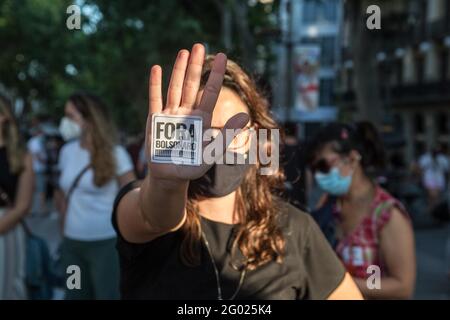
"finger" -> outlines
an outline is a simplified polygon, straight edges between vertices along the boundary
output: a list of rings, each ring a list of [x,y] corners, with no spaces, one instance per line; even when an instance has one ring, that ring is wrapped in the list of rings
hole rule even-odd
[[[160,65],[156,65],[151,68],[150,74],[149,85],[149,114],[157,113],[161,112],[163,107],[162,94],[162,71]]]
[[[195,103],[200,84],[201,78],[202,69],[204,61],[205,55],[205,49],[203,45],[199,44],[195,44],[192,49],[187,70],[186,76],[183,87],[181,107],[190,108],[192,109]]]
[[[214,59],[213,66],[207,82],[205,86],[201,100],[198,108],[208,113],[212,114],[220,92],[226,68],[227,59],[226,55],[222,53],[218,53]]]
[[[182,49],[179,53],[176,60],[173,68],[168,90],[167,101],[167,108],[171,109],[175,109],[179,107],[181,103],[182,92],[184,80],[186,72],[187,65],[189,57],[189,51]]]
[[[219,160],[223,155],[226,151],[229,145],[234,139],[227,139],[227,130],[234,130],[233,135],[229,138],[234,138],[241,131],[237,129],[243,129],[248,123],[250,119],[249,115],[242,112],[235,115],[229,119],[221,130],[222,139],[223,145],[214,156],[215,161]],[[214,143],[213,141],[209,143]]]
[[[149,115],[147,116],[146,125],[146,129],[144,145],[144,149],[145,159],[148,161],[150,158],[150,143],[151,125],[151,116]]]

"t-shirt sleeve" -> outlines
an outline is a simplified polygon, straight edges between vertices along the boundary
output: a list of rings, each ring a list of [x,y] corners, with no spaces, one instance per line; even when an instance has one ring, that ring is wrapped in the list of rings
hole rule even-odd
[[[139,187],[140,181],[136,180],[127,184],[120,189],[116,197],[113,205],[113,209],[111,219],[112,225],[115,230],[118,237],[117,238],[116,248],[117,248],[121,256],[128,259],[131,259],[141,253],[145,249],[147,245],[146,243],[140,244],[134,244],[126,241],[121,232],[118,224],[117,217],[117,208],[119,204],[122,199],[126,194],[134,189]]]
[[[116,146],[115,152],[116,162],[116,175],[119,176],[125,174],[125,173],[133,170],[133,166],[130,155],[128,153],[122,146]]]
[[[306,271],[307,291],[307,299],[318,300],[327,299],[332,292],[338,287],[343,280],[346,272],[343,265],[325,238],[323,234],[313,219],[308,217],[309,226],[304,249],[304,263]]]

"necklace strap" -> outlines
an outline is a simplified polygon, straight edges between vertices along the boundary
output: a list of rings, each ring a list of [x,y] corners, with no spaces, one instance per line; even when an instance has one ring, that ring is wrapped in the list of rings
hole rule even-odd
[[[202,232],[202,238],[213,266],[215,276],[216,280],[217,290],[217,296],[218,300],[223,300],[222,290],[219,271],[214,258],[208,241],[203,231]],[[231,297],[227,300],[234,300],[237,295],[241,289],[242,286],[245,278],[246,273],[246,269],[244,266],[244,269],[240,272],[240,276],[238,285],[235,291]]]

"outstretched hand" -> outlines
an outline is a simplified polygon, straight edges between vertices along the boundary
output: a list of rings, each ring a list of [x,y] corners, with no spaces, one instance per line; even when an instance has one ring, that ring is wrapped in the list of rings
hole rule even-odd
[[[151,163],[151,119],[153,114],[199,116],[203,118],[203,130],[211,129],[211,122],[214,109],[221,89],[226,67],[227,57],[222,53],[218,53],[215,57],[210,75],[204,88],[200,102],[196,104],[197,98],[200,88],[200,82],[205,56],[205,47],[200,44],[194,44],[191,53],[184,49],[179,51],[173,69],[168,89],[166,105],[163,104],[162,91],[162,72],[161,67],[157,65],[153,66],[150,73],[149,90],[149,110],[147,120],[145,145],[150,175],[154,178],[161,179],[186,181],[202,177],[211,166],[203,162],[200,166],[188,166],[176,164]],[[229,119],[223,129],[243,129],[250,118],[244,113],[239,113]],[[217,159],[225,152],[225,144],[221,154],[216,154]]]

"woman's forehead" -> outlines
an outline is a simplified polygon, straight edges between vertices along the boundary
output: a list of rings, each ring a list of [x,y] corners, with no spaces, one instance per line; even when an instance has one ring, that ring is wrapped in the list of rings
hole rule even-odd
[[[318,160],[323,158],[327,159],[337,156],[335,155],[339,155],[336,151],[334,146],[333,143],[328,143],[326,144],[320,148],[316,154],[316,160]]]

